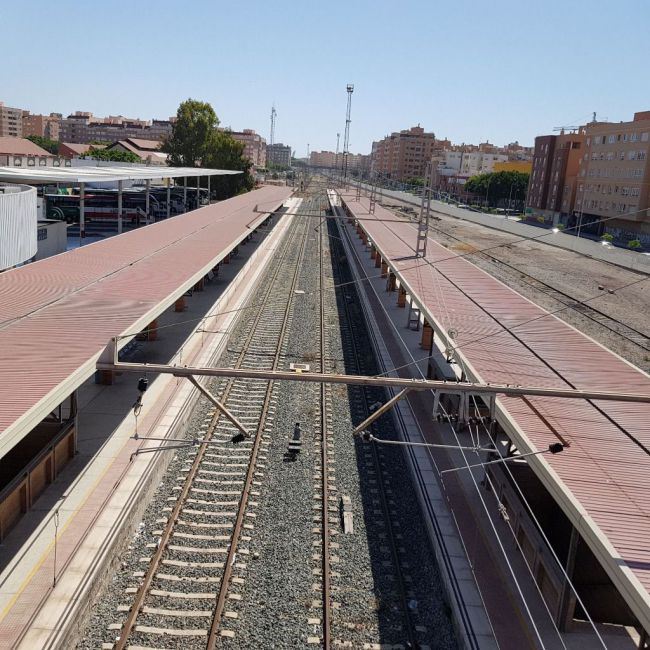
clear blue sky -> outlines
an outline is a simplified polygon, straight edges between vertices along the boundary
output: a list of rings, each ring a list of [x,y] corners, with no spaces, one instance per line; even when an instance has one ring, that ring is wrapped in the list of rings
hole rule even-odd
[[[100,115],[115,114],[144,118],[171,116],[181,100],[191,97],[211,102],[223,124],[238,129],[253,128],[268,138],[271,106],[274,100],[278,113],[275,139],[291,145],[301,157],[307,149],[335,149],[337,132],[344,132],[347,82],[354,83],[350,151],[368,153],[372,140],[417,124],[455,142],[525,143],[559,125],[570,125],[588,121],[592,110],[612,121],[631,119],[634,111],[650,109],[649,65],[650,61],[650,3],[646,0],[546,0],[348,1],[223,0],[93,0],[89,2],[25,0],[5,5],[0,12],[2,63],[0,70],[0,102],[38,112],[88,110]]]

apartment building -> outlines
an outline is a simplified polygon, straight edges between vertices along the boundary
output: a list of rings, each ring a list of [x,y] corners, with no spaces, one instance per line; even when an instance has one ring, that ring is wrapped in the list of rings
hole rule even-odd
[[[314,167],[333,169],[338,166],[340,169],[343,158],[342,154],[330,151],[311,151],[310,153],[309,164]]]
[[[650,244],[650,170],[648,159],[650,152],[650,111],[636,112],[632,121],[616,123],[597,122],[587,125],[584,151],[581,161],[574,212],[575,219],[584,230],[598,235],[608,233],[623,242],[638,238],[646,245]]]
[[[22,120],[23,110],[6,106],[3,102],[0,102],[0,137],[22,137],[23,133],[22,126]]]
[[[77,111],[61,121],[60,130],[60,139],[64,142],[86,144],[98,141],[112,142],[129,138],[135,138],[149,140],[161,140],[172,134],[172,120],[154,120],[150,121],[127,118],[120,116],[111,116],[104,118],[99,118],[88,112]]]
[[[405,181],[411,178],[420,178],[425,175],[427,163],[432,157],[436,144],[435,134],[431,132],[426,132],[419,125],[406,130],[395,132],[378,142],[373,143],[372,161],[371,165],[373,172],[385,177],[401,181]]]
[[[52,113],[48,116],[40,114],[32,114],[28,111],[23,111],[22,120],[22,125],[23,137],[34,136],[39,136],[58,141],[60,137],[60,127],[62,116],[57,113]]]
[[[554,224],[559,222],[567,223],[574,208],[577,180],[585,142],[585,130],[582,126],[577,133],[538,136],[535,141],[531,173],[527,192],[526,207],[527,213],[543,217]]]
[[[266,146],[267,165],[275,165],[281,167],[291,167],[291,147],[287,145],[283,145],[281,142],[271,145]]]
[[[264,168],[266,166],[267,150],[266,140],[252,129],[245,129],[241,131],[233,131],[226,129],[227,132],[236,140],[244,144],[244,156],[249,159],[254,167]]]

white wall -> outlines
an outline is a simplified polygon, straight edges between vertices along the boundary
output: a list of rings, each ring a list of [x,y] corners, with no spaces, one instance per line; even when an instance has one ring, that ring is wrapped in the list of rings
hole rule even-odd
[[[0,271],[4,270],[25,262],[32,258],[37,253],[37,195],[36,188],[22,185],[0,185]]]

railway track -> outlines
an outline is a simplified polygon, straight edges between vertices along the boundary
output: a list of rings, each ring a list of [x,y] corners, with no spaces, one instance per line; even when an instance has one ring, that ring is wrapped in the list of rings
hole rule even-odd
[[[322,504],[321,513],[322,594],[323,610],[322,628],[323,632],[323,649],[328,650],[331,646],[332,610],[330,551],[330,541],[332,536],[330,530],[330,497],[336,499],[335,477],[332,463],[330,463],[330,450],[333,450],[333,433],[331,425],[331,411],[333,402],[331,384],[322,383],[320,387],[320,446],[321,500]],[[319,236],[320,328],[320,364],[322,372],[333,372],[328,363],[329,352],[327,336],[327,305],[325,261],[325,227],[318,228]],[[337,523],[336,516],[333,523]]]
[[[391,480],[394,457],[388,458],[385,451],[372,444],[363,443],[357,438],[357,451],[364,473],[371,478],[370,483],[376,487],[371,488],[374,515],[379,515],[381,531],[378,537],[382,565],[394,575],[393,588],[381,596],[388,601],[384,608],[391,610],[389,626],[400,636],[405,647],[417,648],[422,641],[422,633],[426,628],[418,624],[416,619],[417,601],[412,590],[411,568],[408,561],[409,557],[402,538],[400,515],[395,503]],[[344,271],[340,260],[346,255],[340,242],[341,230],[332,220],[330,223],[334,252],[333,256],[334,274],[338,282],[345,282],[340,291],[339,309],[345,325],[342,341],[346,360],[346,372],[357,374],[375,374],[374,362],[366,350],[360,350],[357,333],[366,325],[360,313],[353,313],[353,306],[360,305],[356,287],[349,282],[353,277]],[[370,413],[370,405],[378,401],[387,401],[384,389],[366,389],[359,387],[350,387],[352,414],[355,424],[364,420]],[[373,431],[379,436],[377,424],[372,424]]]
[[[247,544],[254,529],[257,488],[264,473],[263,450],[272,424],[275,407],[274,383],[235,379],[220,382],[219,398],[254,435],[236,445],[231,440],[239,431],[216,410],[209,410],[200,435],[203,440],[190,464],[179,478],[178,495],[170,498],[173,505],[162,509],[168,515],[158,520],[162,526],[152,557],[141,558],[146,565],[130,606],[121,606],[129,612],[120,630],[115,648],[157,647],[214,648],[220,638],[234,635],[223,623],[238,614],[227,609],[228,599],[237,600],[237,594],[229,587],[243,583],[248,553]],[[278,258],[274,259],[273,271],[256,314],[250,318],[250,325],[234,366],[241,368],[276,369],[286,354],[288,325],[292,316],[293,299],[309,232],[308,225],[298,219],[291,225]],[[284,307],[279,309],[277,296],[286,296]]]

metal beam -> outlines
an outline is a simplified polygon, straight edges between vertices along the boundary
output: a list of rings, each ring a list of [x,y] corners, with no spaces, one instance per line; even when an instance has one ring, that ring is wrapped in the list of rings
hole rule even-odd
[[[371,424],[389,410],[412,389],[409,388],[405,388],[397,394],[374,412],[353,430],[353,435],[357,435],[366,429]]]
[[[369,386],[407,388],[411,390],[435,390],[490,394],[498,394],[514,396],[533,396],[644,403],[650,403],[650,395],[609,392],[588,391],[571,389],[530,387],[462,382],[450,382],[439,380],[411,379],[392,377],[352,375],[285,371],[177,366],[157,364],[118,362],[115,357],[116,343],[113,339],[100,358],[105,360],[97,363],[97,369],[124,372],[170,374],[178,377],[201,376],[241,378],[264,380],[361,385]]]
[[[248,431],[241,423],[227,408],[227,407],[198,382],[194,376],[190,375],[187,377],[194,386],[209,400],[214,404],[235,427],[246,437],[250,437],[250,433]]]

